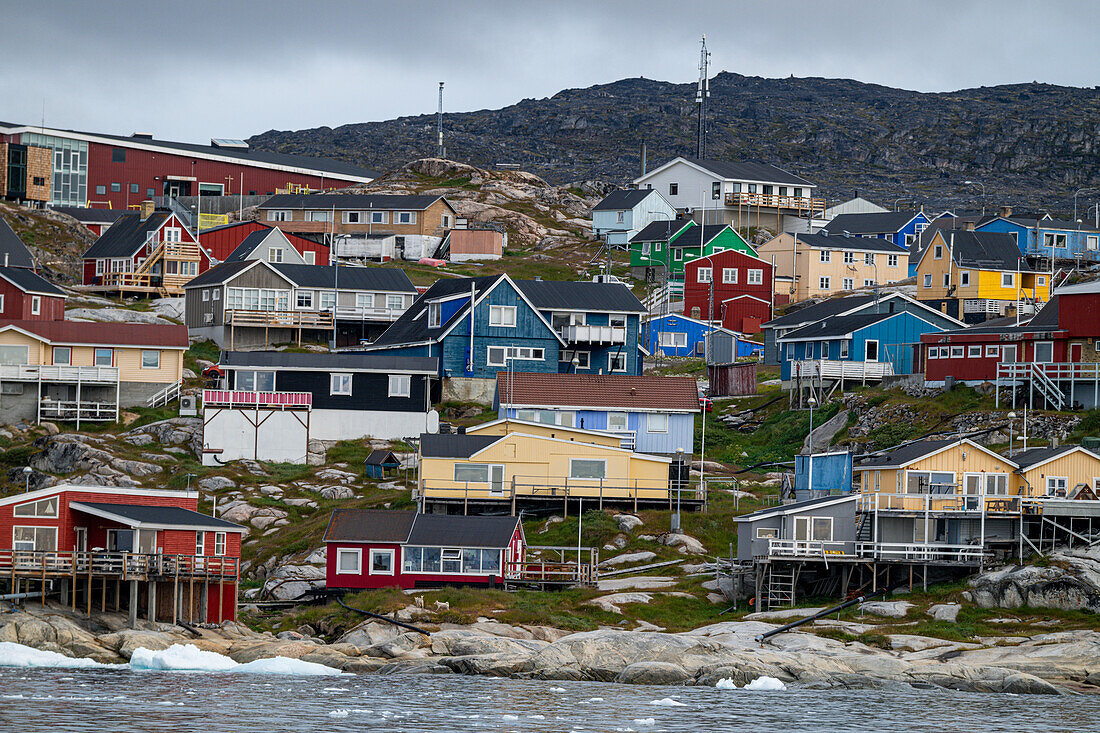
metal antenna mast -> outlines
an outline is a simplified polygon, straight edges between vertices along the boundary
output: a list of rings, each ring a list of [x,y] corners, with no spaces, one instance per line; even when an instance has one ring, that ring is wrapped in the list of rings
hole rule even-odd
[[[443,97],[444,81],[439,81],[439,97],[437,119],[437,157],[442,159],[446,157],[446,153],[443,142]]]
[[[708,74],[710,53],[706,48],[705,33],[702,38],[699,68],[700,74],[698,85],[696,100],[698,107],[697,138],[697,145],[696,158],[701,159],[706,159],[707,127],[707,107],[710,94]]]

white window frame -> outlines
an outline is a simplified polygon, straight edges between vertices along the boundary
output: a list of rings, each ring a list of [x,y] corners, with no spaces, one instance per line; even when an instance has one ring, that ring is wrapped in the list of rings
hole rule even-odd
[[[970,287],[970,272],[965,270],[960,271],[960,287]]]
[[[723,268],[722,273],[722,282],[725,284],[738,284],[738,268]]]
[[[312,310],[314,303],[314,291],[310,290],[295,290],[295,307],[299,310]]]
[[[1001,285],[1002,288],[1012,288],[1016,287],[1015,282],[1015,273],[1011,272],[1002,272]]]
[[[965,353],[964,347],[960,345],[961,346],[950,346],[950,358],[956,359],[959,358],[963,358]]]
[[[981,345],[969,345],[967,351],[968,358],[982,358],[982,349]]]
[[[394,549],[370,548],[369,554],[368,575],[386,575],[393,576],[395,573],[395,556],[396,554]],[[375,570],[375,557],[389,557],[389,570]]]
[[[840,341],[840,350],[839,357],[841,360],[848,359],[849,355],[849,340],[844,339]]]
[[[391,374],[388,378],[388,397],[411,397],[411,375],[405,374]]]
[[[107,270],[107,260],[98,258],[95,261],[95,274],[98,276],[102,276]]]
[[[93,351],[93,366],[114,366],[115,356],[115,351],[113,348],[105,347],[96,347]],[[99,358],[100,352],[106,352],[110,354],[110,364],[101,364]]]
[[[985,350],[985,355],[987,358],[991,357],[995,358],[999,357],[999,345],[986,345]]]
[[[627,354],[624,352],[608,352],[608,374],[612,373],[627,372]],[[621,368],[616,368],[615,365],[616,361],[622,364]]]
[[[825,249],[819,250],[819,263],[831,263],[831,250]]]
[[[72,348],[63,346],[53,346],[51,354],[51,360],[54,365],[61,365],[72,366]],[[67,356],[66,360],[60,363],[57,359],[59,351],[65,352]]]
[[[362,548],[341,548],[336,549],[335,575],[362,575]],[[345,555],[355,557],[355,570],[347,570],[343,569],[342,560]]]
[[[699,267],[697,270],[697,275],[696,279],[698,283],[710,283],[712,279],[712,268],[708,267]]]
[[[877,339],[867,339],[864,343],[864,361],[866,362],[877,363],[881,361],[881,345]],[[875,344],[875,357],[872,361],[868,356],[868,344]]]
[[[932,273],[926,273],[923,277],[923,288],[932,288]]]
[[[210,293],[209,289],[204,288],[201,292],[202,292],[202,301],[204,302],[208,302],[209,300]]]
[[[227,536],[227,532],[214,532],[214,555],[218,557],[224,557],[226,554]]]
[[[370,213],[369,220],[371,224],[384,224],[388,223],[388,212],[384,211],[371,211]]]
[[[667,434],[669,431],[669,413],[647,413],[646,420],[646,429],[647,433],[652,433]],[[654,426],[654,418],[664,418],[664,423],[663,427],[658,427]]]
[[[330,376],[330,396],[352,396],[353,386],[353,375],[350,373],[332,373]]]
[[[842,290],[850,290],[854,289],[854,278],[844,277],[842,280]]]
[[[361,223],[362,216],[362,212],[358,211],[344,211],[342,215],[343,217],[343,223],[348,224],[357,224]]]
[[[141,369],[158,370],[161,368],[161,351],[152,349],[143,349],[141,352]],[[155,355],[155,366],[147,366],[146,359],[147,355]]]
[[[415,225],[417,222],[417,216],[416,212],[404,211],[406,212],[397,212],[395,224],[404,225]]]
[[[768,539],[777,539],[779,535],[778,533],[778,529],[774,527],[757,527],[755,539],[759,540]]]
[[[288,210],[269,210],[267,218],[267,221],[282,222],[292,221],[292,213]]]
[[[283,251],[281,247],[268,247],[268,262],[274,264],[279,264],[283,262]]]
[[[661,331],[659,335],[659,346],[663,347],[678,348],[683,348],[687,346],[687,334],[683,332]]]
[[[13,550],[25,552],[29,551],[36,552],[48,551],[53,552],[57,552],[58,532],[58,527],[19,525],[13,525],[12,530],[12,546]],[[33,531],[34,537],[31,548],[21,547],[16,547],[16,542],[15,540],[16,532],[21,529],[29,529]],[[39,533],[53,536],[53,549],[45,548],[39,549],[38,537]],[[25,543],[25,540],[21,540],[20,544]]]
[[[747,284],[752,285],[763,285],[763,269],[748,269]]]
[[[1054,359],[1053,349],[1054,343],[1053,341],[1036,341],[1033,346],[1033,361],[1036,363],[1052,363]],[[1040,346],[1049,347],[1050,353],[1050,359],[1040,359],[1038,351]]]
[[[595,458],[578,458],[570,457],[569,462],[569,479],[598,481],[607,479],[607,460]],[[591,477],[575,476],[574,465],[578,461],[584,462],[597,463],[601,464],[603,476],[599,477]]]
[[[545,361],[545,347],[522,347],[488,346],[486,350],[486,366],[506,366],[509,359],[516,361]]]
[[[517,306],[495,305],[490,305],[489,310],[489,325],[493,327],[512,328],[516,328],[517,312]],[[510,314],[510,323],[506,322],[505,314]]]
[[[332,212],[329,210],[315,210],[313,211],[309,211],[307,215],[308,221],[313,222],[331,223],[332,219]]]
[[[943,275],[943,288],[949,288],[951,283],[950,276],[950,272],[944,272]]]
[[[843,264],[855,264],[855,251],[843,251]]]
[[[607,412],[607,430],[614,432],[623,432],[629,430],[629,414],[625,412]],[[613,418],[617,423],[621,418],[621,427],[612,425]]]
[[[897,267],[899,264],[898,255],[894,254],[888,254],[887,257],[887,267]]]
[[[864,278],[863,281],[863,287],[874,287],[875,283],[876,282],[872,279]]]
[[[821,276],[819,279],[819,289],[824,290],[831,290],[831,278],[828,276]]]
[[[1049,475],[1045,477],[1045,490],[1047,496],[1055,496],[1057,490],[1059,481],[1063,486],[1064,490],[1068,493],[1070,485],[1069,480],[1067,476],[1051,476]],[[1053,489],[1052,487],[1052,483],[1054,483]]]
[[[874,266],[875,262],[875,257],[874,253],[864,253],[864,264],[868,266]]]
[[[176,227],[166,227],[164,230],[164,236],[163,241],[167,243],[178,243],[182,241],[182,233],[180,228]]]
[[[205,555],[205,535],[207,533],[203,530],[196,530],[195,551],[195,555],[200,557]]]
[[[32,295],[31,302],[31,315],[40,315],[41,313],[42,297],[38,295]],[[2,303],[0,303],[0,308],[2,308]]]
[[[943,245],[937,243],[934,247],[933,259],[938,260],[943,259]]]
[[[28,518],[43,518],[54,519],[58,517],[60,508],[59,503],[59,495],[55,495],[17,504],[13,507],[12,514],[13,518],[19,519]],[[48,513],[40,511],[40,507],[50,507],[52,501],[53,513]],[[31,513],[20,512],[25,507],[31,507]]]
[[[1086,235],[1086,249],[1089,250],[1094,251],[1100,248],[1100,235]]]
[[[427,320],[429,329],[435,328],[439,328],[441,324],[441,304],[437,302],[428,303],[428,311]]]

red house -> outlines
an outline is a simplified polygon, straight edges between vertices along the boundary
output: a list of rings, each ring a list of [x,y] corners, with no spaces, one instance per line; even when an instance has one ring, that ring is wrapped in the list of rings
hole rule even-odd
[[[86,612],[127,609],[133,626],[140,612],[152,621],[217,622],[236,619],[236,598],[243,526],[197,512],[198,492],[72,485],[64,484],[0,499],[0,586],[7,584],[8,592],[60,593],[61,602]]]
[[[60,206],[51,207],[53,211],[71,216],[97,237],[101,235],[122,217],[134,212],[129,208],[114,209]]]
[[[437,586],[445,584],[498,585],[523,563],[526,550],[526,540],[518,517],[424,514],[408,511],[337,509],[333,513],[324,538],[327,549],[327,588],[332,589],[360,589],[390,587],[411,588]]]
[[[0,266],[0,320],[47,321],[64,320],[65,296],[63,292],[30,269]]]
[[[242,221],[204,230],[199,233],[199,243],[209,256],[218,263],[226,261],[233,252],[254,232],[270,231],[273,227],[254,221]],[[308,264],[329,265],[329,247],[315,242],[295,234],[284,231],[283,233],[297,251],[301,254]],[[210,265],[204,267],[200,266],[200,271],[205,271]]]
[[[734,250],[726,250],[685,263],[684,298],[684,315],[708,321],[720,321],[725,328],[742,333],[757,333],[761,324],[771,319],[773,265],[757,257]]]

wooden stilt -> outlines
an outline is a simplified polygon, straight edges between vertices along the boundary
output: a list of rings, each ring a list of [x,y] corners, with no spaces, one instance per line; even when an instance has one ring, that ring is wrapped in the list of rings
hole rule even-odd
[[[101,611],[106,613],[107,607],[107,589],[108,579],[105,577],[102,578],[101,595]]]

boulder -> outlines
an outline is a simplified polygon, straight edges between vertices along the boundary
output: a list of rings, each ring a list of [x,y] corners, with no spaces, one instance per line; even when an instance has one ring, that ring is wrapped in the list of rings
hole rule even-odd
[[[873,615],[891,618],[904,618],[910,608],[914,608],[914,604],[904,601],[869,601],[863,603],[860,607],[862,611]]]
[[[325,569],[311,565],[282,565],[269,573],[265,579],[262,596],[274,600],[293,600],[300,597],[312,589],[323,588],[326,582],[326,574]]]
[[[649,551],[638,551],[640,552],[626,553],[600,561],[600,567],[645,562],[652,560],[656,557],[656,553]]]
[[[198,482],[199,488],[207,492],[214,492],[230,488],[236,488],[238,483],[224,476],[210,476],[202,479]]]
[[[361,650],[392,640],[401,633],[400,628],[394,625],[373,620],[369,620],[352,628],[337,640],[339,644],[349,644]]]
[[[618,614],[622,614],[621,604],[630,603],[639,603],[648,604],[653,598],[652,594],[641,592],[625,592],[601,596],[584,602],[584,604],[598,607],[607,612]]]
[[[333,468],[321,470],[317,474],[317,478],[327,481],[334,481],[343,484],[350,484],[358,480],[358,476],[352,472],[343,471]]]
[[[631,664],[626,667],[615,677],[614,682],[629,684],[670,685],[682,684],[693,677],[685,669],[677,664],[669,662],[644,661]]]
[[[927,614],[936,620],[951,623],[955,623],[959,612],[961,608],[960,604],[952,603],[946,604],[936,604],[929,607]]]
[[[706,550],[700,541],[686,534],[670,532],[660,537],[658,542],[667,546],[677,547],[678,551],[684,554],[692,554],[696,555],[705,554]]]
[[[631,532],[636,528],[644,524],[642,520],[636,516],[628,514],[620,514],[615,517],[615,519],[621,532]]]
[[[423,634],[409,631],[385,641],[360,650],[362,656],[390,658],[404,657],[417,652],[423,652],[418,656],[424,656],[423,651],[431,647],[431,639]]]
[[[150,476],[164,471],[162,467],[155,464],[134,460],[129,460],[118,458],[114,458],[110,464],[113,468],[130,475],[142,477]]]
[[[986,573],[970,580],[971,589],[965,595],[977,605],[984,608],[1017,608],[1022,606],[1068,610],[1084,610],[1100,614],[1100,577],[1089,567],[1096,564],[1091,559],[1067,555],[1054,556],[1066,566],[1052,565],[1048,567],[1024,566],[1010,566]]]
[[[115,651],[122,657],[129,660],[136,648],[144,648],[154,651],[164,650],[175,644],[181,643],[181,639],[175,635],[162,632],[126,629],[99,637],[99,642],[109,647]]]
[[[462,656],[496,654],[529,654],[548,646],[548,642],[530,639],[519,639],[491,634],[468,629],[446,629],[432,634],[430,641],[430,648],[433,654],[449,656]]]
[[[327,486],[319,488],[318,492],[322,497],[331,500],[339,500],[355,498],[355,492],[350,486]]]

